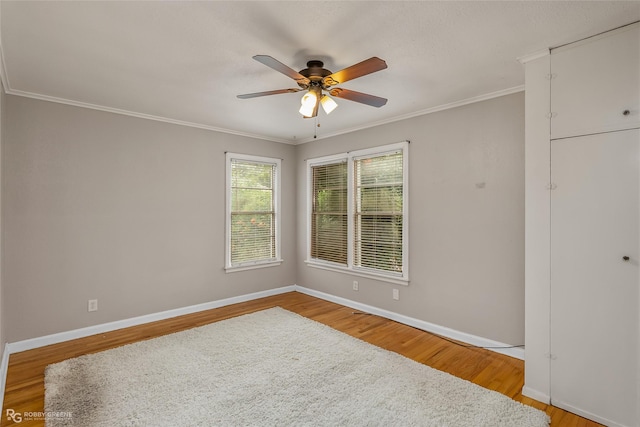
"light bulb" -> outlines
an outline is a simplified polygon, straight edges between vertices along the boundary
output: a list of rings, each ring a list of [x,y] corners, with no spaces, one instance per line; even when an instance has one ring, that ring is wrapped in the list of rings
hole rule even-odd
[[[313,92],[309,91],[302,97],[301,102],[301,107],[299,113],[306,117],[310,117],[313,113],[317,100],[317,95]]]
[[[301,99],[301,104],[304,106],[310,105],[314,106],[316,102],[317,98],[315,93],[310,91],[309,90]]]

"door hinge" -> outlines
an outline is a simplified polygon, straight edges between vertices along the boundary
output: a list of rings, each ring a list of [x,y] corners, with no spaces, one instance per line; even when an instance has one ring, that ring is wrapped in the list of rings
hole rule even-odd
[[[551,118],[555,118],[557,115],[558,114],[554,112],[550,112],[546,114],[546,118],[551,119]]]
[[[557,187],[558,186],[554,183],[549,183],[546,185],[546,189],[549,190],[555,190]]]
[[[550,80],[551,80],[557,77],[557,74],[553,73],[550,73],[545,75],[545,79]]]

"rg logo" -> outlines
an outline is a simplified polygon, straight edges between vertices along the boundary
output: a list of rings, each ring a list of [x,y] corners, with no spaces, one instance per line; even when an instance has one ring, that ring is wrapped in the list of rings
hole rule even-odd
[[[7,420],[13,421],[15,423],[21,423],[22,421],[22,413],[18,412],[17,412],[13,409],[6,409],[6,414]]]

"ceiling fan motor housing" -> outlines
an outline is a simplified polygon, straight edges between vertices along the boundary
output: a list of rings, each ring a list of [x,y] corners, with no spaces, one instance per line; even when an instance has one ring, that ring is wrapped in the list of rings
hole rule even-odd
[[[322,67],[325,65],[322,61],[316,60],[311,60],[307,62],[307,68],[300,71],[299,74],[309,79],[312,82],[309,84],[305,84],[298,82],[298,85],[304,89],[306,89],[312,86],[321,86],[324,90],[331,86],[325,84],[324,80],[323,82],[324,77],[328,76],[332,74],[332,72]]]

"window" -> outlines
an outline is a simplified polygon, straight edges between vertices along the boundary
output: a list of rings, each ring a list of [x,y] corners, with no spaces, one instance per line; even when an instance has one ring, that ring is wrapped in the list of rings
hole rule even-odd
[[[402,152],[395,152],[386,154],[355,159],[354,164],[355,207],[354,216],[354,266],[398,273],[402,273],[403,261],[403,161]]]
[[[336,163],[322,164],[311,166],[313,196],[312,197],[311,230],[311,258],[335,263],[347,266],[348,239],[347,164],[345,160]]]
[[[408,185],[407,142],[321,158],[308,160],[309,192],[308,265],[323,268],[345,270],[364,276],[371,276],[395,283],[408,284],[408,253],[407,204]]]
[[[226,269],[230,271],[276,265],[281,264],[279,242],[279,188],[280,160],[255,156],[227,153],[227,210]]]

